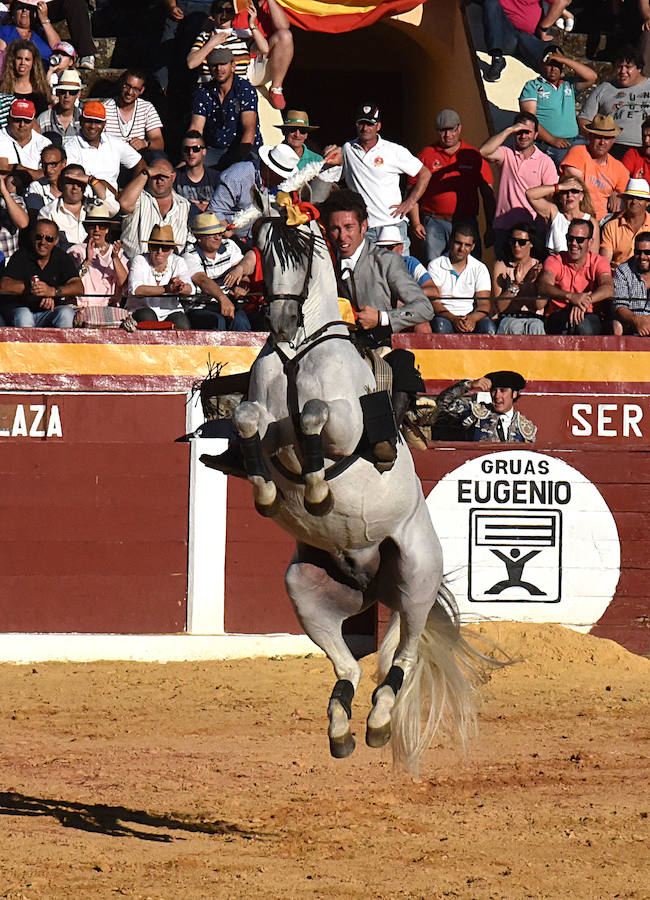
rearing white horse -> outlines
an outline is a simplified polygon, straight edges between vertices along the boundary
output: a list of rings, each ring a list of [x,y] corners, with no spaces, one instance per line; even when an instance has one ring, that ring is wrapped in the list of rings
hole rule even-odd
[[[367,721],[366,742],[376,748],[392,740],[393,760],[416,774],[421,754],[441,724],[464,739],[475,720],[473,693],[484,659],[461,638],[453,596],[442,584],[442,556],[408,447],[400,441],[393,469],[380,474],[369,455],[363,457],[363,417],[359,398],[376,387],[373,374],[349,338],[348,328],[340,321],[334,268],[317,222],[290,227],[282,217],[264,220],[257,238],[270,308],[271,339],[252,367],[248,399],[236,409],[234,417],[258,511],[273,518],[296,539],[296,552],[286,572],[286,587],[304,630],[332,661],[337,678],[328,706],[330,751],[336,757],[346,757],[356,746],[350,727],[352,702],[362,671],[342,637],[342,622],[380,600],[396,613],[380,650],[380,680]]]

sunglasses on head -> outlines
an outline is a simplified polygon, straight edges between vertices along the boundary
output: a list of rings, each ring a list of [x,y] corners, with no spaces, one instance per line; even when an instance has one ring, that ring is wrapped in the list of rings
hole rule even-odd
[[[55,242],[56,237],[52,235],[48,235],[41,233],[36,233],[35,236],[35,241],[44,241],[51,244]]]
[[[567,235],[567,243],[575,242],[581,245],[588,240],[587,236],[583,236]]]
[[[526,239],[511,237],[510,241],[512,245],[524,246],[530,242],[530,238],[524,238]]]
[[[182,148],[184,153],[195,152],[200,152],[205,148],[201,145],[186,145]]]

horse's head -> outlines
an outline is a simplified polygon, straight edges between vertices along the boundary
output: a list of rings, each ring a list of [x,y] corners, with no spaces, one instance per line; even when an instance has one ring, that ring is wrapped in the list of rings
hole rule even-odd
[[[312,222],[301,225],[288,225],[283,217],[274,217],[265,221],[260,225],[257,235],[257,245],[262,256],[262,265],[269,308],[270,330],[276,342],[292,342],[303,322],[303,307],[308,295],[314,259],[326,253],[324,240],[316,223]]]

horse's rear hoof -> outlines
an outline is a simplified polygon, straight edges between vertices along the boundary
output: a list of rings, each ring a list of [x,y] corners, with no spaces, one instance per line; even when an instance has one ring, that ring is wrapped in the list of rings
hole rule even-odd
[[[331,490],[328,490],[327,496],[320,503],[312,503],[305,499],[304,502],[304,506],[307,512],[314,516],[321,517],[326,515],[332,510],[334,503],[334,499]]]
[[[355,750],[355,740],[350,730],[344,735],[336,738],[330,737],[329,739],[331,756],[338,759],[344,758],[350,755]]]
[[[372,748],[379,748],[385,746],[391,738],[391,724],[389,720],[386,724],[378,728],[367,727],[366,736],[366,744]]]

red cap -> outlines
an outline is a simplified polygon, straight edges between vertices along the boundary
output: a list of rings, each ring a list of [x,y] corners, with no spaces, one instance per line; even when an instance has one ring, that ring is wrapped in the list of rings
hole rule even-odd
[[[92,119],[104,122],[106,119],[106,113],[104,105],[98,101],[87,101],[84,105],[82,114],[84,118]]]
[[[36,112],[34,103],[28,100],[20,99],[15,99],[11,105],[9,115],[11,118],[28,120],[34,120]]]

